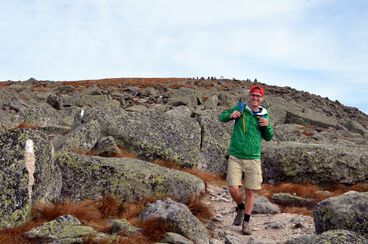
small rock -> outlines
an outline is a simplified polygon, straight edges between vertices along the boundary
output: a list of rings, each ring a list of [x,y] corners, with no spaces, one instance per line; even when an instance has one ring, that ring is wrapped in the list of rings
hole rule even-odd
[[[222,244],[225,242],[215,239],[210,239],[210,242],[208,243],[213,244]]]
[[[276,244],[276,242],[274,240],[266,238],[258,238],[250,237],[248,241],[248,244]]]
[[[262,196],[258,197],[256,197],[254,205],[253,213],[264,214],[273,214],[280,213],[281,211],[278,205],[271,203],[266,197]]]
[[[298,223],[294,225],[293,228],[293,229],[304,228],[304,225],[302,223]]]
[[[284,227],[279,223],[271,222],[267,222],[266,224],[265,222],[266,228],[267,229],[281,229]]]
[[[114,219],[110,221],[112,225],[111,233],[117,233],[125,235],[130,235],[136,233],[140,231],[140,228],[138,228],[132,225],[125,219]]]
[[[189,240],[183,236],[179,234],[171,232],[167,232],[163,238],[160,242],[164,243],[175,244],[195,244],[190,240]]]
[[[126,107],[126,111],[133,112],[137,112],[142,113],[146,111],[147,109],[147,107],[143,105],[135,105],[131,106],[127,108]]]
[[[243,242],[241,240],[234,236],[230,235],[226,235],[225,238],[225,244],[242,244]]]

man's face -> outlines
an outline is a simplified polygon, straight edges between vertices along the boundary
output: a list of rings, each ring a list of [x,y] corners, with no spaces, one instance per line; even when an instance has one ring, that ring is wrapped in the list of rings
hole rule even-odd
[[[264,99],[264,98],[260,93],[258,89],[256,89],[251,93],[250,94],[250,105],[253,107],[259,107]]]

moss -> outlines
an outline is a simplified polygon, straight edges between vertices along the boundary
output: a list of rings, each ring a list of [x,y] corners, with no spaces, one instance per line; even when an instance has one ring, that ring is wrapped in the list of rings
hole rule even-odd
[[[164,182],[164,178],[162,176],[158,175],[156,178],[156,184],[160,185],[161,184]]]
[[[29,138],[30,137],[28,133],[26,131],[21,133],[18,135],[18,140],[23,143],[25,143]]]
[[[6,218],[6,213],[1,213],[2,217],[3,216],[0,221],[0,228],[14,226],[21,224],[31,218],[31,214],[30,207],[27,203],[27,206],[21,209],[18,209],[14,211],[7,217]]]

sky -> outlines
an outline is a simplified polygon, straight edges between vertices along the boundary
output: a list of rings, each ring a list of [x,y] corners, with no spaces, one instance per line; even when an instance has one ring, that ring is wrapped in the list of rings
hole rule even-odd
[[[270,85],[287,86],[337,100],[346,105],[356,107],[368,115],[368,1],[364,0],[187,0],[86,0],[82,1],[68,0],[0,0],[1,12],[0,19],[0,80],[26,80],[32,77],[39,80],[75,80],[126,77],[219,77],[256,80]]]

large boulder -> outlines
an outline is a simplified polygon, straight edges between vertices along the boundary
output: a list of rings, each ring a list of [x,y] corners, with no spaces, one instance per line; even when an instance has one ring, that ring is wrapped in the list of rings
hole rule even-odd
[[[101,136],[101,127],[98,121],[93,120],[89,122],[81,125],[75,128],[64,136],[60,138],[55,142],[55,146],[57,149],[66,150],[72,151],[79,150],[83,152],[87,152],[91,150],[96,144],[99,140]]]
[[[365,193],[349,192],[342,195],[336,197],[332,197],[325,200],[319,203],[316,206],[313,211],[313,215],[315,224],[316,233],[319,234],[325,231],[338,229],[342,229],[349,230],[359,233],[367,238],[368,236],[368,192]]]
[[[195,120],[196,119],[199,124],[201,129],[200,152],[200,162],[197,167],[212,172],[221,173],[225,173],[227,168],[227,161],[225,157],[227,148],[230,140],[230,136],[229,131],[232,129],[228,129],[232,126],[231,122],[226,124],[219,121],[218,118],[219,112],[210,110],[205,110],[201,111],[197,111],[194,115]]]
[[[98,120],[102,128],[102,131],[105,136],[113,136],[118,145],[123,145],[132,151],[136,152],[141,159],[150,159],[161,158],[173,161],[183,166],[196,166],[200,160],[201,129],[196,119],[191,117],[191,112],[186,106],[181,106],[167,112],[149,111],[144,113],[132,112],[127,112],[123,110],[118,111],[114,109],[97,108],[85,109],[82,117],[79,115],[75,118],[76,123],[86,123],[94,119]]]
[[[288,193],[284,193],[280,192],[282,193],[274,193],[271,198],[274,203],[280,204],[284,206],[289,206],[308,207],[312,207],[317,203],[312,199],[308,199],[295,195]]]
[[[349,130],[353,132],[356,132],[362,134],[362,135],[367,134],[368,134],[368,130],[365,128],[358,122],[348,118],[349,119],[345,119],[343,125],[345,127]]]
[[[262,162],[263,172],[263,176],[266,181],[279,182],[283,181],[306,182],[323,183],[336,182],[352,184],[360,182],[364,182],[368,180],[368,153],[365,147],[345,147],[337,145],[310,144],[291,142],[279,142],[277,143],[265,143],[263,147],[263,158]]]
[[[24,110],[30,107],[30,104],[24,100],[17,94],[12,94],[6,93],[4,98],[2,100],[4,101],[1,107],[3,111],[4,110],[11,110],[17,112],[23,111]]]
[[[304,109],[304,111],[287,111],[285,122],[286,123],[305,125],[313,125],[323,127],[334,127],[337,125],[337,121],[334,117],[329,117],[321,113],[316,112],[312,111],[314,110]]]
[[[52,107],[48,104],[44,103],[38,104],[40,105],[30,107],[20,112],[12,118],[12,119],[14,123],[18,123],[22,122],[31,123],[40,126],[51,126],[58,125],[61,119],[60,114]]]
[[[144,209],[140,215],[140,220],[145,221],[151,219],[159,219],[169,226],[171,228],[170,231],[180,234],[198,244],[209,244],[209,235],[204,225],[192,214],[187,206],[181,203],[178,203],[168,198],[169,199],[163,200],[159,200],[149,205]]]
[[[182,202],[186,202],[196,195],[204,192],[204,184],[202,180],[190,174],[184,172],[168,169],[142,160],[127,158],[114,158],[92,157],[80,155],[68,152],[60,152],[56,154],[56,160],[62,171],[63,183],[60,197],[64,199],[68,198],[77,200],[88,199],[96,199],[106,195],[112,195],[123,200],[135,200],[154,195],[166,195],[171,196]]]
[[[75,101],[75,105],[79,107],[86,107],[105,106],[120,106],[120,102],[116,100],[114,100],[110,97],[105,95],[92,95],[82,94],[84,95],[77,97],[79,98]]]
[[[123,114],[114,121],[117,128],[117,133],[110,133],[119,141],[132,150],[138,153],[139,157],[144,159],[161,158],[174,161],[183,166],[196,166],[200,160],[200,152],[201,130],[200,126],[196,120],[190,117],[191,113],[188,108],[183,106],[163,113],[149,112],[144,114],[131,112]]]
[[[30,214],[32,203],[38,200],[43,199],[52,200],[58,198],[61,188],[61,175],[60,170],[54,162],[53,157],[53,149],[46,137],[43,133],[32,131],[28,129],[16,129],[0,134],[0,206],[0,228],[12,226],[20,224],[26,221]]]
[[[94,155],[111,157],[112,156],[118,155],[121,151],[120,150],[116,144],[114,138],[111,136],[107,136],[109,137],[104,137],[99,140],[93,149],[93,153]]]
[[[173,106],[178,106],[185,105],[191,107],[197,105],[197,97],[196,97],[194,89],[188,88],[180,88],[176,90],[171,90],[171,92],[167,103]]]
[[[231,123],[225,124],[218,121],[219,111],[206,110],[193,112],[186,106],[179,106],[167,111],[158,109],[141,112],[129,112],[122,110],[98,108],[85,109],[76,115],[75,120],[76,125],[84,124],[94,120],[98,120],[102,128],[103,136],[113,136],[118,145],[123,145],[132,151],[136,152],[139,158],[149,160],[157,158],[161,158],[173,161],[182,166],[189,167],[195,166],[209,171],[221,173],[226,172],[226,161],[225,156],[231,132]]]

